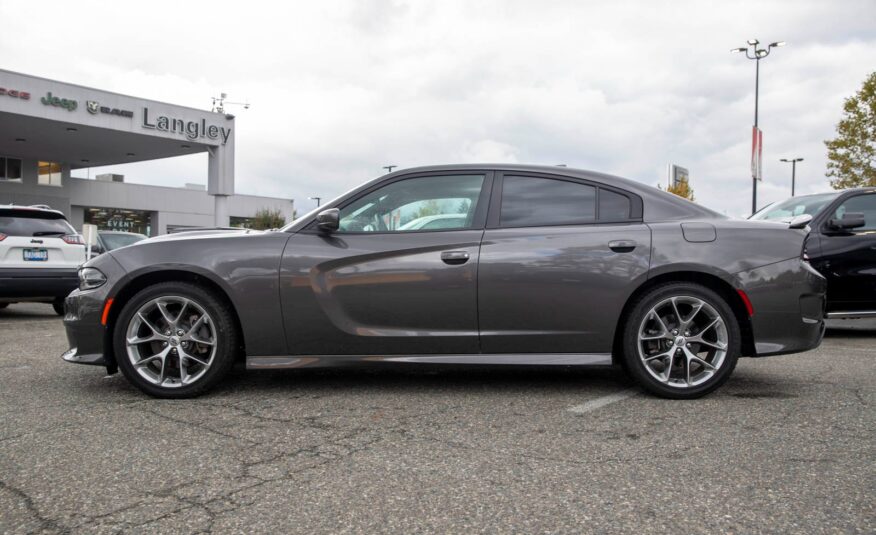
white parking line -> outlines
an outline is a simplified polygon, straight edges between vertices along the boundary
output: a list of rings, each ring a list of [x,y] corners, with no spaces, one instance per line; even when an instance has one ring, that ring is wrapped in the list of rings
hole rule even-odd
[[[631,397],[639,393],[638,389],[632,388],[615,393],[600,397],[582,404],[566,409],[570,412],[581,414],[595,410],[605,406]]]

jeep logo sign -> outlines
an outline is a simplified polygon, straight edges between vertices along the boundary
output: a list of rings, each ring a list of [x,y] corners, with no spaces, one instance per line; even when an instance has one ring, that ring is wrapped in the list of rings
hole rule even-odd
[[[51,92],[48,92],[45,97],[41,97],[41,102],[45,105],[49,105],[63,108],[69,111],[73,111],[77,108],[78,104],[77,100],[68,99],[64,99],[57,97],[53,96]]]

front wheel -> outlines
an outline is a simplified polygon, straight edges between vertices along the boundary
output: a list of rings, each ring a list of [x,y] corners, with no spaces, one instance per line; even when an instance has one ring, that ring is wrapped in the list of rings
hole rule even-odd
[[[64,299],[62,298],[53,300],[52,305],[53,309],[57,315],[61,316],[65,316],[64,303]]]
[[[631,375],[648,391],[662,397],[681,399],[697,398],[712,392],[727,380],[735,367],[741,348],[741,332],[733,311],[724,299],[711,289],[692,283],[667,283],[651,290],[638,299],[626,319],[623,335],[623,357],[625,366]]]
[[[153,285],[139,292],[125,304],[115,325],[114,344],[116,360],[126,378],[145,393],[162,398],[183,398],[197,396],[211,388],[223,378],[231,368],[238,345],[236,326],[227,304],[202,286],[181,282],[167,282]]]

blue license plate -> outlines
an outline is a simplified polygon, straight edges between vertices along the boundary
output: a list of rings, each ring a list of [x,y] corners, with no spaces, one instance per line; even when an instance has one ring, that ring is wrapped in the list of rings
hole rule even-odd
[[[23,249],[23,261],[48,261],[48,251],[45,249]]]

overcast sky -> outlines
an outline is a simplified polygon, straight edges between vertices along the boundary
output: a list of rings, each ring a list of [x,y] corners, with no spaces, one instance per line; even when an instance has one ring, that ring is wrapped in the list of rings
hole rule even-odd
[[[251,101],[250,110],[228,107],[237,117],[236,189],[242,193],[295,198],[300,213],[314,206],[309,196],[331,197],[382,173],[381,166],[468,162],[505,162],[561,164],[626,176],[650,184],[665,183],[667,162],[688,167],[698,202],[733,216],[747,214],[751,200],[749,157],[754,104],[754,63],[728,51],[755,36],[765,43],[784,39],[788,44],[761,62],[760,125],[764,132],[764,180],[759,189],[759,205],[790,194],[790,170],[779,157],[805,157],[798,167],[798,193],[826,190],[824,140],[833,136],[843,99],[853,94],[876,65],[876,1],[632,2],[546,1],[439,1],[365,0],[306,2],[97,2],[41,1],[0,3],[0,68],[173,103],[210,109],[210,97],[224,90],[231,100]],[[206,157],[200,156],[90,170],[123,172],[127,181],[176,186],[189,182],[206,183]]]

